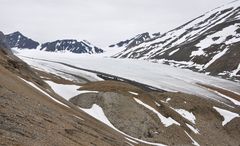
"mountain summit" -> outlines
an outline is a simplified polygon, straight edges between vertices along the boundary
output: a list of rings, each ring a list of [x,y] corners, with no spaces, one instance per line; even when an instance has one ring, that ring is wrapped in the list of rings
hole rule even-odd
[[[25,36],[18,31],[7,35],[6,34],[6,39],[8,44],[10,48],[17,48],[21,49],[25,48],[32,49],[36,49],[39,44],[38,42],[26,37],[27,36]]]
[[[90,53],[88,54],[97,53],[102,53],[103,51],[103,50],[97,47],[92,45],[88,42],[86,41],[68,40],[59,40],[52,42],[48,42],[41,45],[40,50],[48,51],[52,52],[63,51],[67,51],[75,53]]]

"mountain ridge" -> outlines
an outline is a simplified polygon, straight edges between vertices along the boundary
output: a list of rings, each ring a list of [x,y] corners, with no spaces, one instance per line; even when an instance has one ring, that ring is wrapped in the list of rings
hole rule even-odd
[[[82,53],[86,53],[90,54],[97,53],[103,53],[103,50],[100,48],[95,46],[88,42],[84,40],[79,41],[74,39],[65,39],[48,42],[42,43],[40,43],[29,38],[25,36],[21,33],[18,31],[16,31],[16,32],[5,35],[6,36],[6,40],[10,48],[25,49],[37,49],[45,51],[54,52],[69,52],[81,54]]]
[[[222,6],[208,12],[176,28],[145,41],[140,44],[133,47],[127,47],[121,52],[117,54],[113,55],[113,57],[118,58],[124,58],[141,59],[168,64],[176,67],[187,68],[195,71],[207,73],[211,75],[218,76],[229,79],[234,80],[240,80],[240,72],[239,74],[240,66],[240,53],[238,48],[240,40],[240,21],[239,17],[240,13],[240,1],[235,1],[233,2]],[[228,58],[231,58],[231,62]]]

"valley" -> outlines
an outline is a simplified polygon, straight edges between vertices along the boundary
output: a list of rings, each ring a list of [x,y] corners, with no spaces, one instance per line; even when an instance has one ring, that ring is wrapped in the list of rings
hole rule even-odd
[[[18,31],[7,34],[0,32],[0,146],[7,146],[193,146],[240,146],[240,25],[240,0],[235,0],[207,12],[184,24],[169,31],[153,33],[145,32],[136,36],[117,43],[113,43],[107,47],[98,47],[87,41],[73,38],[67,39],[61,38],[51,41],[46,38],[44,42],[38,41],[24,35]],[[102,38],[111,37],[101,33]]]

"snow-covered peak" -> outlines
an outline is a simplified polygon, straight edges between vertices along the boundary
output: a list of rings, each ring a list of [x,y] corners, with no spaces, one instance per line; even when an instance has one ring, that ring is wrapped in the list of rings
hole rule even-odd
[[[51,42],[49,42],[42,44],[40,50],[48,51],[53,52],[64,52],[81,53],[86,53],[90,54],[97,53],[102,53],[103,51],[103,50],[93,45],[88,42],[84,41],[79,41],[72,39],[67,39],[65,40],[58,40]]]
[[[80,41],[73,39],[68,39],[58,40],[51,42],[47,42],[40,45],[38,42],[31,39],[25,36],[21,33],[19,31],[6,35],[7,44],[8,43],[10,48],[19,49],[34,49],[46,51],[55,52],[63,52],[82,53],[86,53],[90,54],[97,53],[102,53],[103,51],[103,50],[93,45],[89,42],[85,40],[80,40]]]
[[[157,62],[161,62],[178,67],[189,68],[196,71],[205,72],[209,73],[213,75],[220,75],[227,79],[229,76],[233,77],[232,74],[237,68],[240,63],[240,54],[237,48],[240,44],[240,1],[238,0],[212,10],[180,26],[165,33],[161,34],[153,35],[153,37],[141,43],[131,47],[125,47],[122,52],[116,54],[114,57],[121,58],[125,58],[144,59],[151,60]],[[238,78],[239,74],[233,78]]]

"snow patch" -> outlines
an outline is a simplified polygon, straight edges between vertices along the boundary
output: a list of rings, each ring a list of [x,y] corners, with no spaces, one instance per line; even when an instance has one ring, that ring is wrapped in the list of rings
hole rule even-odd
[[[228,50],[228,48],[225,49],[221,52],[215,55],[212,59],[213,60],[211,60],[203,67],[205,68],[209,67],[211,64],[224,55]]]
[[[152,107],[144,103],[140,100],[136,98],[133,99],[139,104],[142,105],[156,114],[157,114],[157,115],[161,121],[165,126],[166,127],[171,126],[169,125],[175,124],[179,126],[180,126],[180,123],[179,123],[170,117],[167,118],[162,115],[156,110]]]
[[[223,127],[225,125],[233,119],[237,117],[240,117],[239,114],[234,113],[227,110],[216,107],[213,107],[218,113],[224,117],[224,121],[222,123]]]
[[[20,77],[19,78],[28,84],[36,89],[50,98],[56,102],[62,105],[64,105],[64,106],[69,108],[70,107],[65,104],[57,100],[41,89],[31,82],[28,81]]]
[[[170,56],[174,54],[179,51],[179,48],[169,53],[169,57]]]
[[[185,131],[184,131],[192,141],[192,144],[196,146],[200,146],[189,134]]]
[[[129,91],[129,93],[137,96],[138,95],[140,95],[138,93]]]
[[[198,129],[197,129],[190,125],[186,123],[187,126],[196,134],[200,134]]]
[[[196,117],[195,117],[193,113],[188,111],[184,109],[177,109],[171,108],[174,110],[181,115],[181,116],[190,121],[194,124],[195,124]]]
[[[81,86],[74,85],[70,85],[58,84],[54,82],[47,80],[44,81],[49,84],[49,85],[57,94],[61,96],[67,100],[68,100],[73,97],[80,94],[80,93],[77,89],[81,88],[79,87]]]
[[[126,136],[128,141],[138,144],[138,142],[140,142],[146,144],[157,146],[167,146],[162,144],[149,142],[143,140],[132,137],[117,129],[117,128],[113,126],[104,113],[101,107],[96,104],[92,104],[94,105],[89,109],[82,108],[78,107],[82,110],[93,117],[94,117],[107,125],[118,132]]]
[[[220,93],[216,91],[213,91],[220,96],[221,96],[229,100],[235,104],[235,105],[239,105],[240,107],[240,102],[230,97]]]

